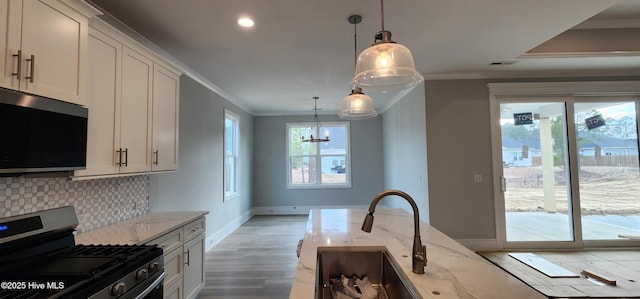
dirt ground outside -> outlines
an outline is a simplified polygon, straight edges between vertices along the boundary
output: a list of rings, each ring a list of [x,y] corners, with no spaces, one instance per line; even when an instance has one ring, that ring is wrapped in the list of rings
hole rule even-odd
[[[580,197],[581,211],[583,215],[640,215],[640,175],[637,168],[594,166],[582,166],[579,173],[580,185]],[[506,211],[545,211],[542,181],[542,169],[539,165],[532,167],[513,167],[504,169],[504,175],[506,179],[505,207]],[[555,193],[557,212],[566,213],[568,208],[567,185],[566,173],[563,168],[555,167]]]
[[[309,183],[310,179],[310,175],[312,176],[311,180],[315,180],[313,177],[313,172],[308,167],[304,167],[304,171],[299,168],[293,168],[291,172],[292,184],[304,184]],[[342,173],[326,173],[322,172],[322,183],[335,184],[346,183],[346,174]]]

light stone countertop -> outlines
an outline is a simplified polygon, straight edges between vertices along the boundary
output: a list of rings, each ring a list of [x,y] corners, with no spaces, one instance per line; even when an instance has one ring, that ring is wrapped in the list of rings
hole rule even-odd
[[[75,240],[76,244],[118,244],[122,245],[129,244],[144,244],[163,235],[183,226],[207,214],[207,211],[192,211],[190,212],[161,212],[151,213],[86,232],[75,234]]]
[[[401,209],[377,209],[374,215],[372,233],[366,233],[361,230],[362,223],[368,212],[364,209],[320,209],[311,210],[289,299],[314,298],[315,290],[317,253],[318,247],[344,246],[351,247],[385,247],[423,298],[434,298],[443,299],[456,298],[529,299],[546,297],[431,226],[421,221],[420,226],[422,243],[427,247],[428,263],[424,274],[413,274],[411,257],[413,237],[413,215]]]

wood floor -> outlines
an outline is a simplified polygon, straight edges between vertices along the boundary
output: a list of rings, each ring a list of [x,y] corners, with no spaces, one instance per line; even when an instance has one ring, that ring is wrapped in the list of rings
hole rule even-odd
[[[297,263],[296,249],[299,240],[303,239],[308,215],[297,216],[255,216],[206,253],[205,264],[206,285],[197,298],[202,299],[220,298],[225,299],[284,299],[289,297]]]
[[[552,278],[533,268],[544,269],[539,267],[530,266],[512,257],[506,252],[481,252],[480,254],[490,261],[518,278],[540,292],[552,298],[585,298],[589,297],[606,298],[640,298],[640,252],[636,250],[591,250],[572,252],[568,251],[560,252],[535,252],[535,255],[551,263],[578,275],[578,278]],[[608,285],[599,281],[587,278],[581,274],[582,270],[586,270],[608,279],[617,281],[615,286]]]

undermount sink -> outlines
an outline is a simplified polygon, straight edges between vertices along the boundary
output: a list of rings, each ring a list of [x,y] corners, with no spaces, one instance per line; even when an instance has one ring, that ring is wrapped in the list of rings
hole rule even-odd
[[[340,275],[362,277],[367,276],[372,283],[373,287],[378,290],[378,299],[418,299],[422,298],[387,251],[388,250],[382,248],[376,249],[352,247],[319,247],[317,255],[317,266],[316,299],[332,299],[331,286],[330,278],[340,277]]]

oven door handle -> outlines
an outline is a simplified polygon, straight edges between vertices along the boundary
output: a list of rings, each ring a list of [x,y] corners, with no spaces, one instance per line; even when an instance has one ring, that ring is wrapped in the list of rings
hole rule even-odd
[[[148,295],[153,289],[163,282],[163,280],[165,277],[166,273],[164,271],[160,276],[156,278],[154,282],[150,285],[138,295],[134,298],[137,299],[141,299]]]

